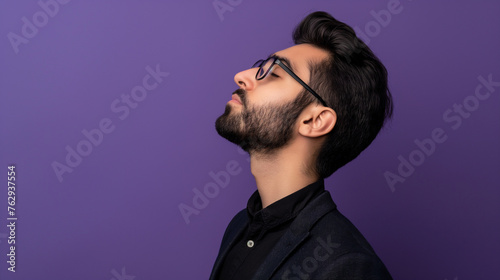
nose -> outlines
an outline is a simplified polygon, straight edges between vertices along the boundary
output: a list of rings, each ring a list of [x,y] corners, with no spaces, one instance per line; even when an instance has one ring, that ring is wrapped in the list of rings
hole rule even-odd
[[[245,70],[238,73],[234,76],[234,80],[237,85],[242,89],[247,90],[245,91],[250,91],[255,88],[257,82],[255,78],[257,68],[252,68]]]

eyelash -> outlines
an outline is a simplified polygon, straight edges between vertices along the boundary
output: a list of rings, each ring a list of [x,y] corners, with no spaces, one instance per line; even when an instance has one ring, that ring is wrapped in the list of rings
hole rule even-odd
[[[277,77],[279,78],[279,76],[274,73],[269,73],[272,75],[270,76]]]

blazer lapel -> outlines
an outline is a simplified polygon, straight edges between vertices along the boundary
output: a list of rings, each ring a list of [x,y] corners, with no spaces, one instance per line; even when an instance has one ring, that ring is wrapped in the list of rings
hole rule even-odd
[[[289,229],[287,230],[271,252],[266,258],[255,274],[253,279],[257,280],[270,279],[273,274],[286,259],[294,249],[304,242],[309,235],[309,231],[316,222],[319,219],[327,213],[335,209],[336,207],[328,191],[325,192],[309,203],[300,213],[291,224]]]
[[[224,237],[222,241],[220,249],[209,279],[211,280],[215,280],[216,275],[218,275],[220,269],[223,261],[225,257],[229,251],[233,246],[238,237],[242,234],[248,222],[248,218],[246,210],[242,210],[234,219],[230,227]]]

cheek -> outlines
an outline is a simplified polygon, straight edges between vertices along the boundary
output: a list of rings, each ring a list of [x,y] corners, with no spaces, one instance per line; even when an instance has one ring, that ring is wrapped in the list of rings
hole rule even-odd
[[[251,105],[256,105],[256,106],[268,104],[281,104],[293,101],[297,96],[301,89],[300,84],[296,85],[288,83],[283,83],[273,82],[275,83],[263,85],[257,90],[249,94],[248,95],[248,103],[251,107]]]

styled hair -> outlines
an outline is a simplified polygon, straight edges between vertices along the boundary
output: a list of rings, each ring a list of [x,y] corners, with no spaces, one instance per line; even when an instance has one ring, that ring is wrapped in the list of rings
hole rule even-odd
[[[322,178],[326,178],[341,167],[356,158],[375,138],[388,118],[392,115],[393,107],[391,94],[388,88],[387,71],[385,67],[364,42],[359,39],[352,28],[346,24],[337,20],[325,12],[315,12],[308,15],[296,28],[293,33],[294,44],[310,44],[325,50],[330,54],[329,59],[311,67],[311,86],[326,102],[336,113],[337,119],[335,126],[330,133],[326,135],[325,141],[319,150],[314,171]]]

